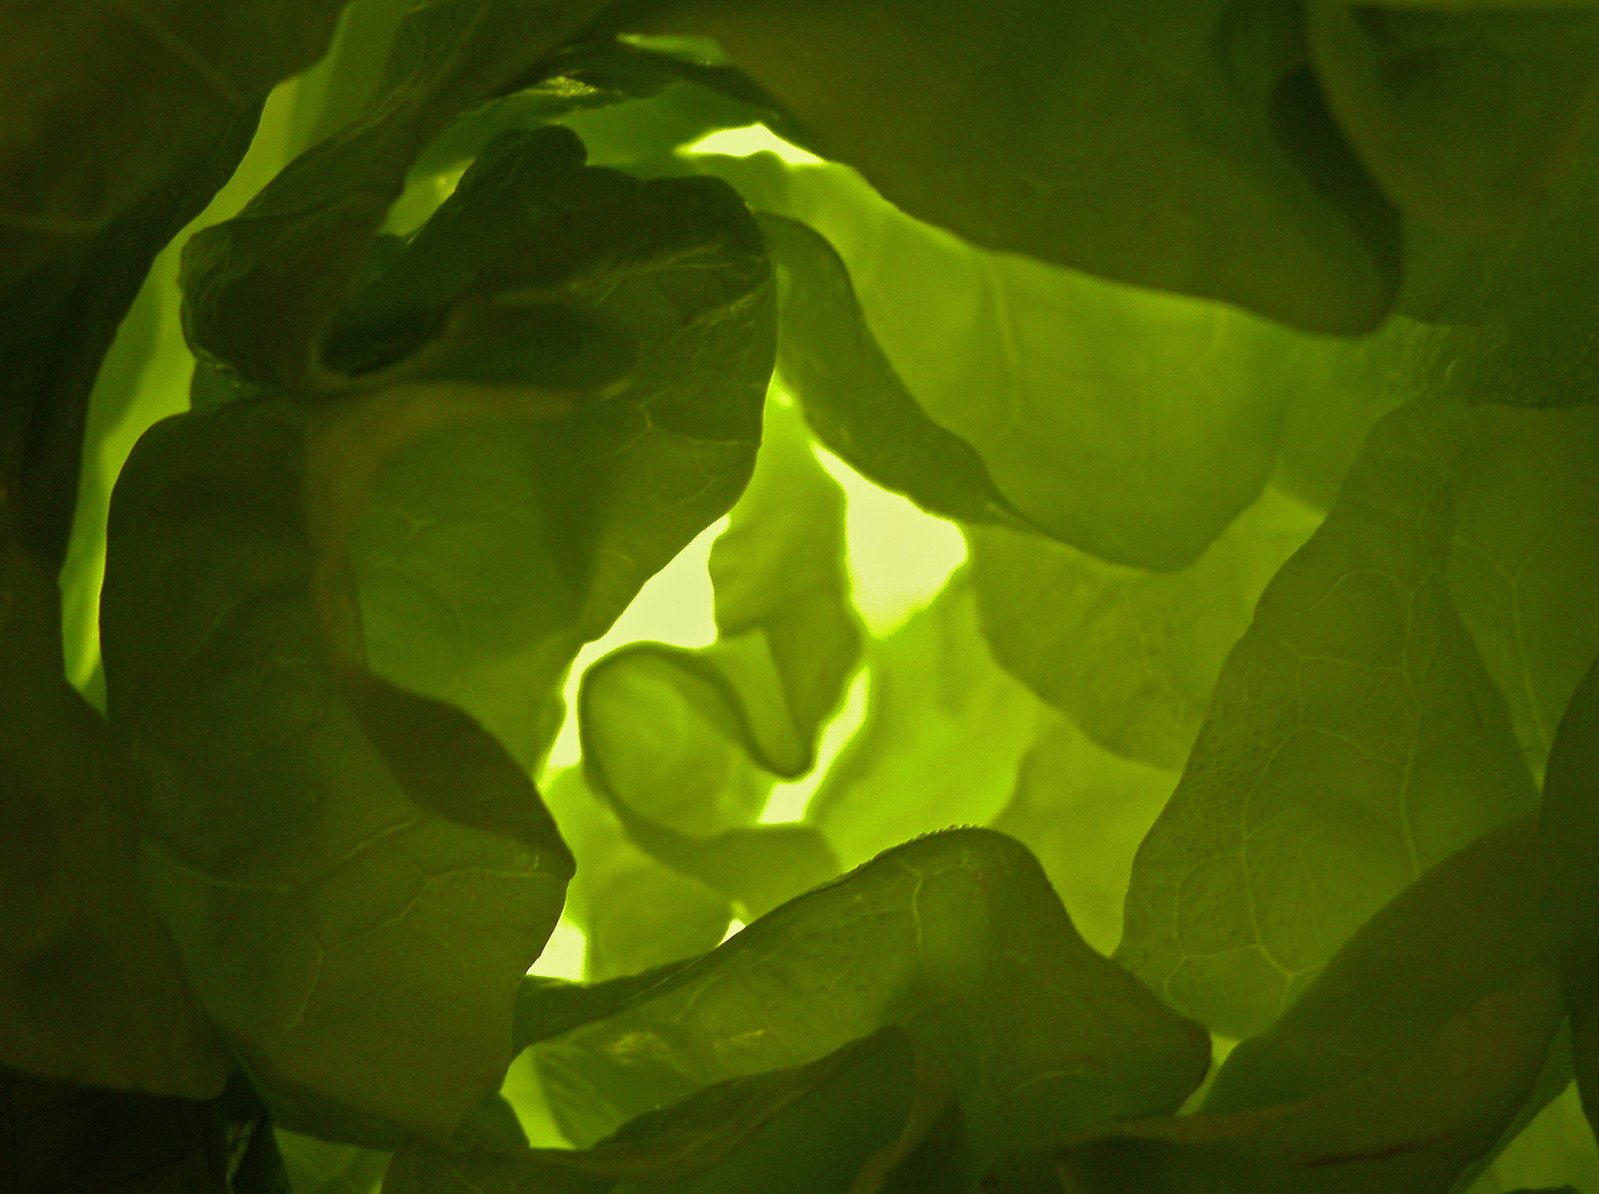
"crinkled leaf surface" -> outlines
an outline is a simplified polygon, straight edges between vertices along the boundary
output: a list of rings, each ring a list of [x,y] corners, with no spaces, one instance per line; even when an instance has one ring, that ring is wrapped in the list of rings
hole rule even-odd
[[[324,358],[325,341],[337,312],[357,288],[390,204],[399,196],[412,162],[453,117],[476,106],[526,73],[603,7],[602,0],[438,0],[413,8],[401,26],[379,96],[364,115],[297,159],[234,219],[208,229],[189,242],[184,253],[185,330],[202,355],[218,357],[251,383],[297,389],[339,389],[352,384],[347,372]]]
[[[63,677],[59,596],[51,573],[12,544],[0,542],[0,727],[0,906],[0,1063],[42,1075],[92,1085],[198,1098],[218,1093],[228,1067],[215,1034],[190,995],[178,955],[136,879],[137,782],[122,746]]]
[[[601,1138],[631,1117],[728,1078],[808,1062],[884,1025],[897,1024],[950,1073],[981,1166],[1050,1135],[1111,1116],[1176,1106],[1202,1077],[1209,1049],[1203,1031],[1171,1014],[1131,978],[1083,945],[1034,859],[1013,840],[986,830],[957,830],[933,835],[896,848],[840,880],[796,899],[751,924],[707,957],[672,973],[611,1014],[535,1045],[535,1055],[563,1127],[580,1144]]]
[[[1178,787],[1139,852],[1128,896],[1126,930],[1119,956],[1177,1007],[1232,1035],[1252,1036],[1282,1011],[1361,922],[1424,870],[1488,829],[1532,808],[1534,794],[1504,706],[1449,595],[1448,568],[1455,521],[1449,481],[1474,448],[1469,412],[1418,405],[1380,423],[1324,524],[1266,587],[1251,625],[1226,660],[1210,710]]]
[[[1020,760],[1050,713],[1032,694],[995,664],[980,633],[971,585],[958,576],[932,603],[868,650],[869,702],[865,722],[829,770],[808,807],[807,820],[821,830],[846,865],[854,865],[919,833],[961,824],[987,824],[1009,800]]]
[[[1169,768],[1182,766],[1198,730],[1226,653],[1247,627],[1255,602],[1268,580],[1313,531],[1318,517],[1298,503],[1270,489],[1193,563],[1179,572],[1155,573],[1104,563],[1080,551],[1035,536],[994,528],[970,528],[971,571],[985,634],[1000,662],[1044,699],[1066,712],[1095,742],[1127,758]]]
[[[288,399],[230,405],[169,420],[144,437],[120,478],[113,504],[103,620],[110,716],[131,743],[145,783],[143,875],[182,952],[201,1002],[262,1077],[445,1135],[500,1077],[509,1058],[512,996],[558,916],[572,861],[525,775],[483,730],[454,708],[394,688],[361,667],[358,621],[333,532],[349,470],[349,424],[370,423],[370,409],[329,408],[319,414]]]
[[[1406,212],[1446,228],[1474,232],[1504,227],[1546,195],[1569,169],[1585,137],[1599,120],[1599,13],[1561,5],[1457,5],[1444,12],[1402,3],[1355,4],[1340,0],[1312,0],[1306,9],[1307,39],[1326,102],[1373,175]]]
[[[869,332],[883,352],[881,361],[853,327],[848,291],[817,246],[787,255],[818,272],[813,285],[845,308],[828,316],[788,317],[784,334],[811,338],[797,393],[828,442],[838,442],[866,473],[941,513],[993,521],[994,498],[966,454],[937,430],[943,428],[974,450],[999,496],[1034,529],[1106,559],[1146,568],[1175,569],[1190,563],[1260,493],[1275,463],[1284,411],[1302,383],[1293,364],[1303,337],[1224,306],[1110,283],[1007,254],[984,251],[898,212],[852,173],[838,166],[780,167],[769,161],[699,159],[698,166],[734,181],[753,204],[812,225],[832,243],[847,266]],[[826,408],[838,425],[829,433],[814,412]],[[803,349],[802,341],[783,351],[791,362]],[[912,399],[933,426],[914,418]],[[781,252],[797,235],[774,241]]]
[[[742,907],[758,913],[839,871],[825,844],[806,826],[756,826],[775,777],[794,778],[810,771],[821,726],[839,702],[860,652],[860,629],[848,599],[843,553],[843,493],[817,462],[793,410],[773,406],[751,486],[713,547],[709,564],[715,594],[718,641],[698,651],[647,644],[625,648],[594,665],[584,678],[579,711],[586,773],[640,845],[671,865],[732,896]]]
[[[788,0],[681,0],[654,17],[654,28],[711,33],[735,60],[812,129],[830,156],[858,167],[895,205],[989,248],[1010,250],[1142,286],[1227,300],[1305,328],[1347,332],[1373,328],[1389,307],[1398,276],[1396,215],[1343,143],[1309,74],[1298,13],[1288,3],[1243,4],[1217,0],[1173,6],[1158,1],[1061,5],[1042,0],[915,5],[899,0],[798,4]]]
[[[528,765],[546,749],[558,716],[556,686],[582,643],[602,636],[646,581],[735,501],[751,474],[774,348],[770,274],[758,233],[736,195],[711,179],[639,180],[582,165],[582,148],[570,133],[555,129],[508,136],[488,149],[444,206],[350,304],[334,342],[351,355],[382,353],[442,321],[452,329],[423,349],[427,375],[471,387],[514,385],[530,376],[565,385],[607,385],[609,398],[560,423],[514,427],[479,422],[419,440],[388,462],[351,544],[373,668],[398,684],[463,705]]]

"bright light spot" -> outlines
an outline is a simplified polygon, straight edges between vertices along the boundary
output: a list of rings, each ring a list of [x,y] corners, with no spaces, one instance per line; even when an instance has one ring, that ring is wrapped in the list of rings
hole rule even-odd
[[[823,165],[823,159],[783,139],[760,123],[738,128],[716,130],[678,151],[687,155],[745,157],[764,152],[773,153],[786,163],[797,165]]]
[[[967,557],[966,541],[954,524],[921,510],[907,499],[877,487],[830,453],[818,450],[818,458],[847,493],[846,520],[847,552],[854,604],[873,635],[881,636],[893,631],[940,592]]]
[[[710,547],[728,524],[725,517],[707,528],[661,571],[651,578],[606,635],[581,649],[568,677],[564,691],[567,713],[545,764],[546,778],[580,762],[581,756],[575,710],[583,673],[595,661],[618,648],[634,642],[652,641],[687,647],[705,647],[716,640],[713,593],[708,570]]]
[[[579,981],[583,978],[586,959],[586,936],[580,928],[563,917],[557,924],[543,952],[528,973],[537,976]]]
[[[775,783],[758,822],[765,824],[803,822],[810,803],[826,774],[839,754],[864,723],[869,700],[870,676],[864,668],[855,675],[837,712],[825,725],[819,738],[816,763],[811,772],[796,781]]]
[[[730,922],[722,940],[719,944],[724,943],[734,937],[746,927],[746,922],[735,917]]]

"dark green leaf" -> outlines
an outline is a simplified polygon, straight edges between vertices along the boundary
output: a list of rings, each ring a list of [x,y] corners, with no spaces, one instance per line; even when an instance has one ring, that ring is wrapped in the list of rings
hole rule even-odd
[[[1448,570],[1456,520],[1448,483],[1485,445],[1468,411],[1422,405],[1402,410],[1379,424],[1324,524],[1268,585],[1249,629],[1230,653],[1183,779],[1139,852],[1127,901],[1126,934],[1118,956],[1177,1007],[1232,1035],[1252,1036],[1286,1008],[1356,927],[1424,870],[1492,827],[1531,809],[1535,795],[1513,737],[1508,712],[1449,596]]]
[[[327,1142],[316,1138],[278,1130],[277,1141],[294,1194],[376,1194],[389,1162],[387,1154],[364,1148]]]
[[[971,528],[972,573],[985,633],[999,661],[1040,696],[1064,711],[1096,742],[1122,756],[1163,767],[1180,767],[1192,746],[1227,651],[1246,629],[1256,601],[1269,579],[1315,528],[1317,518],[1302,505],[1269,490],[1192,564],[1177,573],[1152,573],[1104,563],[1076,550],[1032,536],[997,529]]]
[[[455,1188],[493,1194],[607,1194],[612,1191],[729,1194],[758,1190],[772,1194],[849,1194],[879,1190],[898,1162],[920,1142],[947,1097],[947,1085],[922,1069],[905,1035],[891,1029],[849,1044],[810,1064],[741,1077],[707,1087],[675,1105],[638,1116],[606,1140],[582,1151],[535,1150],[519,1155],[471,1157],[416,1150],[398,1156],[384,1187],[385,1194],[419,1194]]]
[[[1085,1133],[1062,1153],[1059,1169],[1066,1194],[1291,1194],[1360,1194],[1376,1190],[1424,1194],[1448,1194],[1462,1170],[1491,1146],[1525,1100],[1538,1078],[1548,1041],[1558,1022],[1558,998],[1548,972],[1540,969],[1509,990],[1494,992],[1448,1020],[1437,1034],[1413,1045],[1407,1053],[1343,1086],[1301,1101],[1231,1113],[1124,1122]]]
[[[354,356],[390,352],[420,328],[427,373],[503,403],[528,382],[602,388],[607,397],[561,423],[514,427],[483,421],[419,440],[388,462],[351,544],[373,668],[404,687],[459,703],[531,766],[554,733],[556,687],[582,643],[603,636],[648,578],[732,505],[750,476],[773,349],[769,267],[757,232],[733,192],[709,178],[644,182],[582,165],[582,150],[571,133],[553,129],[497,141],[462,180],[459,190],[355,299],[333,342]],[[464,285],[485,291],[471,321],[453,297]],[[436,340],[424,330],[443,321],[456,330]]]
[[[400,28],[378,101],[360,118],[292,163],[236,218],[199,234],[185,248],[186,330],[201,355],[218,358],[252,383],[301,390],[337,390],[355,384],[341,363],[327,359],[325,338],[338,309],[356,290],[389,207],[402,190],[408,170],[423,148],[457,115],[476,106],[538,63],[603,7],[602,0],[435,0],[413,8]]]
[[[1445,228],[1470,233],[1501,229],[1539,202],[1569,169],[1585,137],[1599,120],[1599,14],[1557,4],[1450,4],[1435,12],[1409,4],[1312,0],[1307,9],[1307,39],[1327,104],[1376,179],[1407,213]]]
[[[194,1004],[176,952],[138,886],[136,871],[137,782],[124,749],[62,675],[59,593],[49,570],[0,538],[0,811],[0,1060],[1,1064],[73,1082],[200,1098],[220,1091],[227,1067],[214,1031]]]
[[[0,1183],[8,1194],[258,1194],[290,1194],[275,1140],[255,1096],[236,1080],[217,1098],[205,1101],[97,1089],[56,1082],[0,1067]]]
[[[1550,925],[1561,966],[1568,1009],[1572,1018],[1573,1052],[1578,1084],[1590,1123],[1599,1120],[1599,934],[1595,934],[1595,909],[1599,907],[1599,762],[1599,661],[1595,661],[1583,678],[1560,723],[1549,760],[1541,822],[1543,881],[1549,896]]]
[[[951,1074],[981,1167],[1052,1134],[1114,1116],[1176,1107],[1203,1074],[1209,1045],[1202,1031],[1168,1012],[1133,980],[1082,944],[1034,859],[1013,840],[984,830],[959,830],[933,835],[897,848],[839,881],[798,898],[750,925],[709,956],[652,985],[619,1010],[536,1045],[534,1053],[562,1127],[579,1144],[598,1140],[638,1113],[678,1101],[717,1081],[814,1061],[851,1039],[896,1023]]]
[[[390,429],[404,428],[403,411],[361,404],[312,409],[282,400],[226,406],[166,421],[144,437],[119,480],[112,511],[103,623],[111,719],[132,744],[145,781],[143,875],[178,942],[201,1001],[263,1078],[444,1135],[499,1081],[510,1055],[512,997],[558,917],[571,860],[525,776],[495,742],[460,711],[392,687],[363,668],[358,609],[343,562],[341,533],[359,504],[364,464],[349,448],[384,413]]]
[[[1537,879],[1537,840],[1533,818],[1524,818],[1491,832],[1434,867],[1358,929],[1305,993],[1263,1034],[1239,1044],[1223,1064],[1202,1105],[1207,1112],[1226,1113],[1288,1103],[1322,1094],[1382,1068],[1494,992],[1510,989],[1545,964]]]
[[[932,513],[966,521],[1029,525],[995,486],[981,457],[966,442],[929,419],[902,382],[863,320],[844,262],[824,237],[799,221],[767,213],[760,223],[781,273],[779,369],[784,385],[794,394],[820,441],[874,482],[908,496]]]
[[[1342,140],[1309,73],[1298,11],[1287,3],[1246,4],[1216,0],[1172,6],[1163,0],[1062,5],[1049,0],[963,1],[930,8],[897,0],[796,5],[775,0],[680,0],[655,6],[652,28],[714,34],[743,68],[812,129],[830,156],[858,167],[893,203],[986,247],[1016,251],[1121,281],[1222,299],[1313,330],[1349,332],[1373,328],[1388,310],[1398,279],[1397,218]]]
[[[343,0],[293,0],[289,3],[248,2],[217,6],[190,0],[139,0],[135,4],[95,0],[68,6],[8,5],[0,19],[0,76],[7,81],[0,134],[0,293],[10,293],[19,281],[42,266],[61,259],[66,242],[96,239],[229,136],[237,117],[259,105],[274,84],[312,64],[326,48]]]

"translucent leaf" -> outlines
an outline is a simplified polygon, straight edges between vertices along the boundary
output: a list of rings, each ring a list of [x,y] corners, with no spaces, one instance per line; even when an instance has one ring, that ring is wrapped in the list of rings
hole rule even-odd
[[[1216,0],[1173,7],[1160,0],[1064,5],[1038,0],[944,3],[935,10],[884,0],[804,6],[744,0],[697,0],[664,6],[651,28],[715,35],[736,63],[796,114],[830,156],[855,166],[894,204],[987,248],[1011,251],[1142,286],[1226,300],[1308,329],[1349,332],[1375,327],[1389,307],[1398,277],[1397,217],[1345,145],[1310,75],[1297,12],[1289,4],[1243,5]]]
[[[1128,897],[1126,931],[1119,957],[1179,1008],[1234,1036],[1254,1035],[1287,1007],[1356,927],[1421,872],[1483,832],[1530,809],[1535,797],[1504,706],[1449,595],[1448,572],[1455,521],[1448,483],[1475,447],[1469,413],[1422,405],[1405,409],[1379,424],[1324,524],[1267,586],[1250,627],[1229,656],[1182,780],[1139,852]]]
[[[884,1025],[897,1024],[950,1073],[981,1169],[999,1157],[1100,1118],[1176,1106],[1203,1075],[1209,1045],[1202,1031],[1172,1015],[1131,978],[1082,944],[1033,858],[1013,840],[988,831],[962,830],[933,835],[897,848],[833,884],[806,894],[756,921],[706,957],[645,986],[631,1001],[535,1046],[535,1056],[563,1128],[580,1144],[600,1139],[631,1117],[730,1078],[808,1062]]]
[[[1228,650],[1246,628],[1260,592],[1282,563],[1304,542],[1319,521],[1309,509],[1269,490],[1191,565],[1178,572],[1156,573],[1116,566],[1039,537],[996,529],[971,528],[972,576],[985,633],[999,661],[1041,697],[1067,713],[1096,743],[1122,756],[1162,767],[1179,767],[1188,755]]]

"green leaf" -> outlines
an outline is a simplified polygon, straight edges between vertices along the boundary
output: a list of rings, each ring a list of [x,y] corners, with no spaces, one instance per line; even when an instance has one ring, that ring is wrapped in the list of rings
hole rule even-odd
[[[1448,482],[1485,444],[1473,435],[1470,411],[1416,405],[1380,423],[1323,525],[1267,586],[1250,627],[1230,654],[1182,780],[1139,852],[1127,901],[1126,931],[1119,957],[1174,1005],[1228,1035],[1253,1036],[1288,1006],[1357,926],[1427,868],[1485,831],[1532,808],[1534,793],[1514,740],[1508,712],[1449,596],[1448,573],[1455,522]]]
[[[606,397],[562,422],[512,427],[486,420],[418,440],[388,461],[351,543],[373,669],[404,687],[461,704],[530,767],[548,746],[559,717],[557,687],[581,644],[603,636],[645,582],[733,503],[748,480],[761,432],[761,405],[771,368],[773,319],[769,270],[758,234],[733,192],[709,178],[641,182],[611,171],[582,167],[582,148],[566,130],[551,129],[499,140],[465,175],[457,192],[356,297],[332,342],[354,356],[393,351],[396,341],[443,321],[455,328],[418,351],[432,360],[422,373],[501,400],[526,383],[597,389]],[[480,299],[455,301],[462,286],[481,290]]]
[[[650,17],[654,30],[713,34],[740,65],[811,128],[829,156],[857,167],[894,204],[990,249],[1009,250],[1141,286],[1222,299],[1312,330],[1352,332],[1374,328],[1390,307],[1398,276],[1396,215],[1344,144],[1309,73],[1298,12],[1287,4],[1246,5],[1216,0],[1173,7],[1158,0],[1061,6],[1044,0],[945,3],[936,10],[891,0],[797,6],[770,0],[678,0]]]
[[[801,222],[767,212],[759,220],[780,272],[779,372],[785,386],[795,396],[820,441],[870,479],[887,489],[906,494],[931,513],[958,520],[1029,525],[996,487],[981,457],[967,442],[930,420],[889,363],[861,314],[845,264],[825,238]]]
[[[1469,416],[1470,467],[1462,467],[1452,483],[1456,528],[1448,575],[1450,590],[1489,670],[1506,697],[1525,757],[1538,770],[1549,751],[1557,722],[1576,688],[1586,662],[1599,652],[1599,557],[1591,548],[1599,538],[1599,410],[1522,411],[1485,406]]]
[[[9,293],[26,276],[73,253],[66,245],[91,242],[174,182],[231,136],[239,115],[259,106],[273,85],[312,64],[328,46],[343,0],[293,0],[289,3],[242,2],[220,7],[160,0],[123,3],[95,0],[70,7],[7,7],[0,20],[0,76],[8,81],[0,111],[0,293]]]
[[[143,877],[178,943],[201,1001],[259,1076],[444,1136],[500,1078],[509,1060],[513,993],[557,919],[572,862],[524,774],[482,729],[454,708],[404,692],[364,670],[356,601],[343,562],[341,533],[360,501],[363,463],[350,449],[376,420],[397,433],[407,420],[390,405],[341,404],[316,409],[278,400],[231,405],[168,420],[143,438],[118,482],[112,509],[103,620],[110,717],[132,746],[145,784]]]
[[[603,7],[602,0],[438,0],[412,9],[401,26],[379,96],[363,116],[292,163],[235,218],[198,234],[184,249],[185,329],[200,355],[218,358],[251,383],[309,391],[344,389],[359,383],[326,355],[326,338],[335,315],[357,288],[390,204],[400,195],[410,165],[454,117],[489,98],[530,70]]]
[[[823,439],[868,475],[941,514],[989,522],[1005,514],[993,492],[1030,528],[1119,564],[1166,570],[1184,567],[1260,494],[1275,464],[1284,412],[1304,383],[1297,362],[1306,338],[1226,307],[1114,284],[967,244],[898,212],[850,172],[836,166],[780,167],[770,161],[697,158],[696,166],[732,180],[753,204],[813,226],[835,246],[852,279],[866,329],[857,324],[843,276],[815,239],[789,229],[773,242],[791,276],[782,366]],[[827,314],[804,312],[801,294],[827,305]]]
[[[835,875],[839,868],[815,831],[800,826],[757,826],[775,777],[796,778],[811,770],[821,726],[839,704],[860,652],[860,629],[848,600],[843,551],[843,493],[821,468],[793,411],[773,406],[750,490],[735,509],[728,529],[713,545],[709,565],[716,597],[717,643],[698,652],[645,643],[622,649],[597,663],[584,675],[579,718],[587,776],[638,843],[670,865],[733,897],[744,910],[759,914],[791,895]]]
[[[1599,120],[1599,14],[1558,5],[1451,5],[1448,11],[1425,11],[1406,4],[1312,0],[1306,11],[1308,44],[1328,105],[1375,178],[1406,212],[1450,230],[1472,233],[1504,228],[1537,204],[1569,170],[1585,138]]]
[[[1537,837],[1534,819],[1528,816],[1489,833],[1435,866],[1359,928],[1304,994],[1266,1032],[1236,1046],[1217,1075],[1202,1106],[1206,1112],[1227,1113],[1292,1102],[1318,1095],[1381,1069],[1495,992],[1508,990],[1545,965],[1537,875]]]
[[[1413,1045],[1406,1055],[1327,1093],[1299,1101],[1231,1113],[1124,1122],[1085,1133],[1063,1151],[1058,1165],[1066,1194],[1185,1194],[1225,1190],[1244,1194],[1337,1194],[1381,1190],[1448,1194],[1462,1170],[1490,1147],[1530,1093],[1540,1071],[1548,1041],[1558,1022],[1558,1000],[1548,972],[1540,969],[1509,990],[1494,992],[1447,1021],[1436,1035]]]
[[[376,1194],[389,1163],[387,1154],[364,1148],[327,1142],[313,1137],[280,1130],[275,1134],[293,1194]]]
[[[998,529],[968,528],[972,575],[985,634],[1000,662],[1039,695],[1068,714],[1098,744],[1124,757],[1171,769],[1183,764],[1199,728],[1228,649],[1245,631],[1256,601],[1269,579],[1315,528],[1317,519],[1301,504],[1269,490],[1192,564],[1177,573],[1152,573],[1104,563],[1074,549],[1039,538]]]
[[[1121,935],[1123,905],[1135,853],[1177,782],[1175,774],[1123,759],[1099,748],[1062,717],[1049,722],[1021,759],[1013,794],[1001,812],[988,823],[994,829],[1018,838],[1035,854],[1087,944],[1107,955],[1113,952]]]
[[[565,913],[586,937],[585,976],[592,981],[611,979],[708,952],[723,940],[734,913],[730,897],[662,863],[635,845],[604,801],[588,787],[579,768],[571,768],[545,786],[545,800],[576,860],[576,873],[569,890]]]
[[[1114,1116],[1174,1108],[1198,1082],[1208,1055],[1208,1041],[1198,1027],[1174,1017],[1130,977],[1083,945],[1031,855],[1011,839],[982,829],[939,833],[896,848],[842,879],[794,900],[748,926],[708,956],[647,987],[629,1004],[535,1046],[535,1057],[563,1129],[581,1145],[601,1138],[638,1113],[678,1101],[714,1082],[812,1061],[884,1025],[897,1024],[950,1073],[980,1167],[1055,1133]]]
[[[137,781],[122,745],[63,677],[59,595],[52,572],[7,541],[0,541],[0,790],[0,1017],[0,1064],[76,1083],[198,1098],[216,1095],[229,1068],[214,1032],[190,994],[176,951],[139,888],[136,872]]]
[[[1560,963],[1567,1007],[1572,1019],[1573,1053],[1578,1086],[1590,1124],[1599,1119],[1595,1109],[1599,1086],[1599,936],[1594,932],[1594,912],[1599,906],[1599,818],[1596,814],[1595,792],[1599,789],[1599,663],[1597,659],[1582,679],[1560,723],[1549,760],[1541,819],[1542,869],[1552,940]]]
[[[881,851],[924,832],[964,824],[987,824],[1009,800],[1020,760],[1049,715],[1048,710],[994,662],[980,633],[970,584],[958,575],[930,605],[868,650],[869,700],[865,722],[831,767],[808,807],[807,820],[821,831],[846,865],[857,865]]]
[[[455,1187],[491,1194],[522,1194],[536,1190],[575,1194],[607,1194],[612,1191],[673,1191],[682,1194],[730,1194],[758,1189],[776,1194],[840,1194],[883,1189],[882,1182],[928,1130],[947,1096],[947,1087],[923,1070],[903,1033],[890,1029],[853,1042],[810,1064],[736,1078],[698,1091],[683,1102],[639,1116],[606,1140],[581,1151],[537,1150],[495,1157],[451,1155],[416,1149],[399,1154],[384,1186],[384,1194],[414,1194]]]

